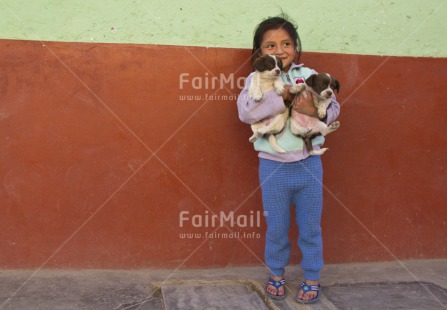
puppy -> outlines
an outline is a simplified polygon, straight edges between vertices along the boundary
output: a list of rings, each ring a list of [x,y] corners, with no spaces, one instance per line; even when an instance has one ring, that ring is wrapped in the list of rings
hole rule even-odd
[[[265,55],[256,59],[253,65],[255,72],[250,86],[248,91],[250,96],[256,101],[260,101],[262,98],[264,93],[271,90],[275,90],[278,95],[282,95],[284,91],[284,83],[281,77],[282,66],[282,62],[280,58],[276,56],[272,55]]]
[[[304,141],[306,148],[310,155],[322,155],[328,148],[323,148],[318,151],[314,151],[311,140],[315,137],[319,135],[325,136],[330,133],[338,129],[341,124],[337,121],[332,123],[328,126],[323,122],[320,119],[326,117],[327,109],[331,102],[331,99],[335,89],[338,93],[340,89],[340,82],[325,72],[312,75],[302,83],[296,85],[290,88],[291,93],[296,94],[305,90],[312,92],[313,103],[318,111],[319,119],[299,113],[292,108],[290,128],[292,133],[302,138]],[[302,95],[306,98],[306,93]]]
[[[256,101],[260,101],[262,98],[265,92],[273,90],[280,96],[284,93],[284,83],[281,77],[282,65],[281,59],[272,55],[265,55],[258,58],[253,64],[255,71],[253,78],[248,90],[249,95]],[[281,132],[285,125],[289,114],[288,109],[283,113],[275,116],[271,118],[265,119],[251,125],[251,127],[253,134],[249,139],[250,142],[255,142],[260,136],[268,134],[268,139],[271,146],[274,150],[280,153],[285,153],[285,150],[278,146],[275,134]]]

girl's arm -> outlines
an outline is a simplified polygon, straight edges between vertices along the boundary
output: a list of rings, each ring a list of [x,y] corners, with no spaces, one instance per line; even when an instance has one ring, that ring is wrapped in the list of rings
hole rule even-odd
[[[255,101],[249,96],[248,91],[249,86],[252,80],[252,74],[246,80],[245,86],[238,97],[237,104],[239,117],[242,122],[249,124],[253,124],[259,121],[282,113],[286,110],[286,106],[284,104],[283,98],[275,93],[274,91],[269,91],[264,94],[262,99],[258,102]]]
[[[293,104],[293,109],[300,113],[313,117],[318,118],[318,112],[312,101],[312,94],[309,92],[307,92],[307,99],[301,94],[297,95]],[[340,112],[340,106],[335,97],[333,97],[330,105],[327,110],[327,115],[322,121],[328,124],[334,122],[337,118]]]

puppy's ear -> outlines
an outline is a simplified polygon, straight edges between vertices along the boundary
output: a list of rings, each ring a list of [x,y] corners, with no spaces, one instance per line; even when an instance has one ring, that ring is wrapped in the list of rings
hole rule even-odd
[[[282,71],[283,67],[283,65],[282,60],[278,57],[276,57],[279,69]]]
[[[261,55],[260,51],[257,52],[251,55],[251,63],[253,67],[254,65],[254,64],[258,58],[259,59],[261,56]]]
[[[315,74],[312,75],[305,80],[305,82],[308,86],[313,87],[315,80],[315,79],[317,75]]]
[[[262,56],[261,56],[257,58],[253,64],[253,66],[256,71],[260,71],[260,72],[264,71],[265,67],[265,64],[266,58]]]
[[[338,94],[340,90],[340,84],[338,80],[334,78],[331,78],[331,84],[330,86],[332,89],[337,91]]]

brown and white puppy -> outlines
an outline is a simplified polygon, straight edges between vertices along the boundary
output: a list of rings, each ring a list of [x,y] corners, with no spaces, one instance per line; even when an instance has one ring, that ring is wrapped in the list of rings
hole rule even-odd
[[[252,80],[248,90],[250,97],[257,101],[261,100],[265,92],[273,90],[280,96],[284,93],[284,83],[281,77],[282,66],[282,62],[280,58],[273,55],[263,55],[256,60],[253,65],[255,70]],[[251,125],[251,127],[253,134],[249,139],[250,142],[255,142],[260,136],[268,134],[268,139],[271,146],[274,150],[280,153],[285,153],[285,150],[278,145],[275,135],[276,134],[282,131],[286,123],[289,112],[287,109],[285,112],[270,118],[262,120],[256,123]]]
[[[327,109],[331,102],[332,97],[335,89],[338,93],[340,89],[340,84],[338,80],[334,78],[330,75],[326,73],[321,73],[317,74],[314,74],[305,80],[305,83],[300,83],[294,86],[289,91],[294,94],[301,92],[304,90],[310,91],[313,96],[313,102],[318,111],[319,118],[322,119],[326,116]],[[305,96],[305,93],[302,94]]]
[[[313,103],[318,110],[318,114],[320,119],[296,112],[292,107],[290,128],[292,133],[302,138],[304,141],[306,148],[310,155],[322,155],[328,148],[323,148],[318,151],[314,151],[311,140],[315,137],[319,135],[325,136],[330,133],[338,129],[340,125],[338,121],[331,123],[329,126],[320,120],[326,117],[327,109],[331,102],[331,100],[335,90],[339,93],[340,87],[340,82],[325,72],[312,75],[302,83],[296,85],[290,88],[291,93],[296,94],[305,90],[312,92]],[[306,97],[306,92],[302,95]]]
[[[274,90],[278,95],[282,95],[284,91],[284,83],[281,77],[282,66],[282,62],[280,58],[276,56],[272,55],[264,55],[258,58],[257,58],[253,65],[255,72],[251,83],[248,90],[250,96],[256,101],[260,101],[262,98],[264,93],[268,91]]]

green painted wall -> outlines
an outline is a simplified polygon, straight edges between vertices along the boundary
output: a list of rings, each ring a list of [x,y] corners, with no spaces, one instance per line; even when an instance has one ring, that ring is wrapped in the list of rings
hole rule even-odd
[[[283,10],[297,22],[305,51],[360,54],[447,57],[447,41],[444,37],[447,33],[447,0],[354,0],[332,1],[323,0],[303,1],[295,1],[215,0],[190,0],[186,1],[148,0],[0,0],[0,38],[53,41],[128,43],[183,45],[218,47],[250,48],[253,30],[262,18],[278,14]]]

